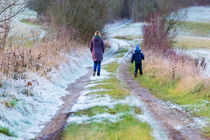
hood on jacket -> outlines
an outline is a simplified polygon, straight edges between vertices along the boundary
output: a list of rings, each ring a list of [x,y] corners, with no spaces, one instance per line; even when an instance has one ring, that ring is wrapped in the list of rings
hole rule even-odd
[[[139,44],[136,45],[136,50],[141,50],[141,48]]]

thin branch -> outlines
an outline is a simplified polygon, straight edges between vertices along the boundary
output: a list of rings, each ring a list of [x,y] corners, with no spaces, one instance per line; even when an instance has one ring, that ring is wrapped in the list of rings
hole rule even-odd
[[[11,19],[17,15],[25,10],[26,6],[23,7],[16,12],[16,13],[5,19],[1,20],[0,19],[0,23],[3,22],[7,21]]]
[[[0,15],[8,9],[13,6],[19,1],[17,0],[15,2],[9,5],[3,9],[0,13]]]

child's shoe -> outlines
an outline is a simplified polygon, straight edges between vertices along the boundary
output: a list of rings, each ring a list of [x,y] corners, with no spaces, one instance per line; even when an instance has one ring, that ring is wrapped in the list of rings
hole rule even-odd
[[[100,73],[97,73],[97,76],[100,76]]]

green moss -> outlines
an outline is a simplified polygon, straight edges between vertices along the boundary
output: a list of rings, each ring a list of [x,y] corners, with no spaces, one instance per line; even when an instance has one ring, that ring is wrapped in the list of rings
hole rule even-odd
[[[147,123],[141,122],[129,114],[126,114],[121,117],[121,120],[115,123],[109,122],[110,121],[98,122],[94,122],[90,124],[71,124],[71,125],[67,127],[63,134],[62,140],[73,140],[71,139],[78,140],[84,139],[87,140],[99,140],[97,139],[104,140],[135,140],[139,139],[144,140],[153,140],[154,138],[150,135],[151,131],[151,129]]]
[[[11,131],[7,128],[0,126],[0,133],[1,133],[8,136],[17,137],[14,133],[10,132]]]

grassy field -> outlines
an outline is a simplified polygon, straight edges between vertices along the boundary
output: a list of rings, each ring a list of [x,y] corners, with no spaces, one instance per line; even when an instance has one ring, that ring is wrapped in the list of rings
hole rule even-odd
[[[180,31],[181,31],[183,35],[179,36],[175,39],[174,46],[179,48],[190,49],[198,49],[196,48],[210,49],[210,23],[206,23],[190,22],[184,22],[180,27]]]
[[[181,37],[177,37],[174,44],[175,47],[187,49],[196,49],[200,48],[205,49],[210,49],[210,38],[208,39],[209,38],[195,37],[188,37],[190,36],[186,37],[185,36]]]
[[[113,38],[126,40],[130,41],[134,39],[141,39],[143,37],[141,36],[135,36],[130,35],[126,36],[116,36]]]
[[[186,32],[196,36],[210,36],[210,23],[206,23],[190,22],[184,22],[181,27],[181,30],[182,28],[183,32]]]
[[[116,115],[117,114],[121,114],[119,121],[115,122],[111,122],[107,120],[82,124],[71,124],[67,127],[63,133],[62,140],[83,140],[81,139],[88,140],[139,140],[137,139],[146,140],[151,140],[155,139],[151,135],[151,129],[149,125],[145,122],[143,122],[134,117],[134,114],[138,114],[141,115],[142,113],[140,108],[135,106],[130,106],[127,104],[117,104],[112,108],[105,106],[97,106],[76,112],[75,111],[74,116],[82,116],[87,115],[89,118],[98,114],[105,113]],[[96,83],[100,84],[89,89],[104,89],[107,91],[97,92],[93,92],[89,94],[108,95],[115,100],[122,100],[129,96],[130,96],[130,90],[125,87],[121,84],[120,80],[118,80],[116,76],[117,70],[119,66],[117,62],[114,62],[109,64],[105,67],[106,71],[110,72],[111,74],[110,78]]]
[[[32,21],[26,19],[22,19],[21,21],[20,19],[20,22],[31,25],[38,26],[42,26],[39,24],[34,22],[30,22]]]

